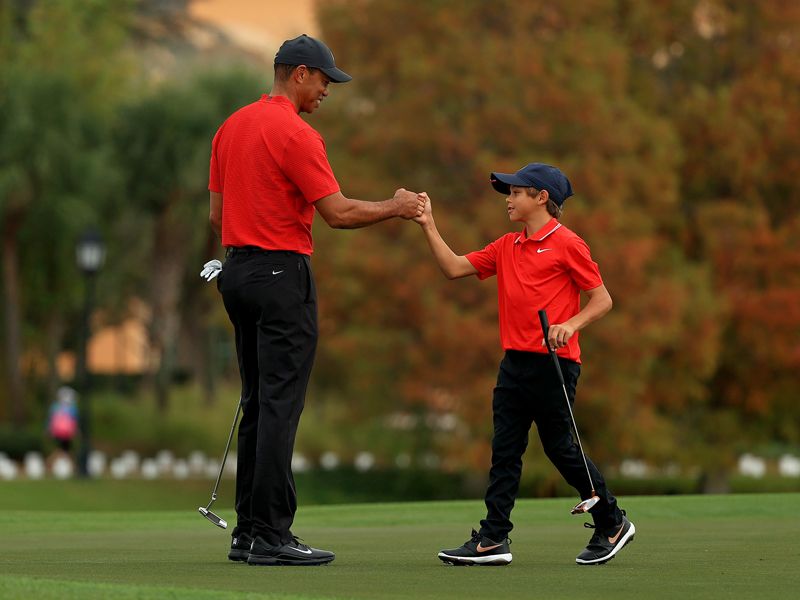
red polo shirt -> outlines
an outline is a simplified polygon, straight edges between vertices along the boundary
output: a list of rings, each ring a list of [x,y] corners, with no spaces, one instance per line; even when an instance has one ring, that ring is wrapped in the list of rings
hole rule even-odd
[[[324,142],[320,134],[301,118],[288,97],[263,95],[260,100],[238,110],[223,123],[213,138],[208,190],[223,194],[222,219],[222,245],[227,246],[255,246],[270,250],[287,250],[309,255],[313,252],[312,225],[315,210],[313,202],[340,190],[327,158]]]
[[[562,323],[580,311],[580,291],[593,289],[603,284],[598,266],[592,259],[588,245],[576,234],[562,225],[554,218],[529,238],[525,229],[522,233],[509,233],[479,251],[470,253],[465,256],[477,270],[480,280],[493,275],[498,275],[498,295],[500,336],[503,349],[547,353],[538,316],[538,310],[546,308],[550,324]],[[565,347],[557,351],[561,357],[580,362],[579,335],[576,331]]]

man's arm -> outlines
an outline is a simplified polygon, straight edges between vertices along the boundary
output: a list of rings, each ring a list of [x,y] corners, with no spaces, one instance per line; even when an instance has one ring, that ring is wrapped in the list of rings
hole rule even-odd
[[[477,270],[465,256],[456,255],[442,238],[437,229],[432,214],[432,203],[424,192],[419,196],[427,201],[423,214],[413,219],[422,226],[422,228],[432,252],[441,270],[448,279],[455,279],[477,274]]]
[[[221,241],[222,225],[222,207],[223,199],[222,194],[215,192],[210,192],[210,203],[209,222],[212,229]]]
[[[597,320],[609,312],[612,307],[613,302],[604,284],[585,292],[589,300],[582,310],[564,323],[550,325],[548,340],[551,347],[558,348],[564,347],[575,332],[581,330],[587,325]]]
[[[315,206],[329,226],[333,228],[346,229],[361,228],[395,217],[410,219],[421,215],[424,209],[424,199],[419,198],[417,194],[401,188],[396,191],[393,198],[377,202],[372,202],[346,198],[340,191],[320,199],[316,201]]]

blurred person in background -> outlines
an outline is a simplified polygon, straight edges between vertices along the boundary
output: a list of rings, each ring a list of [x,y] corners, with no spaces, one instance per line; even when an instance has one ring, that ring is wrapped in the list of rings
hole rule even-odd
[[[51,463],[60,456],[65,456],[71,460],[71,451],[73,442],[78,432],[78,420],[77,393],[72,387],[62,386],[57,390],[56,399],[52,404],[49,411],[47,423],[47,431],[50,438],[55,442],[57,449],[47,461]]]

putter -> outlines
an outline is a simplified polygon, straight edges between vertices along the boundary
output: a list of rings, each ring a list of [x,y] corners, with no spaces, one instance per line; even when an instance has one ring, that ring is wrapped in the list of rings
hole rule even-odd
[[[222,518],[210,510],[211,507],[216,500],[218,487],[222,476],[234,432],[240,413],[242,404],[242,400],[240,397],[235,415],[233,423],[227,442],[219,472],[211,497],[210,501],[206,507],[198,507],[198,512],[215,525],[223,529],[227,529],[227,522]]]
[[[553,361],[562,387],[576,437],[583,460],[591,490],[591,497],[583,500],[576,505],[571,510],[571,514],[579,514],[586,513],[599,502],[590,473],[587,460],[583,449],[578,431],[565,385],[565,381],[560,366],[555,349],[548,344],[549,323],[546,311],[542,308],[538,313],[543,333],[545,344]]]

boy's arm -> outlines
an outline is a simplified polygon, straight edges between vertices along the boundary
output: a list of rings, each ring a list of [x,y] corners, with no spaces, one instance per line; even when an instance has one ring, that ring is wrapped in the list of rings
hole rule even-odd
[[[420,198],[425,198],[426,202],[424,211],[422,215],[414,219],[422,228],[432,252],[441,270],[448,279],[455,279],[477,274],[477,270],[465,256],[456,255],[445,242],[437,230],[432,213],[432,207],[430,199],[424,193],[419,195]]]
[[[586,305],[575,315],[564,323],[550,325],[548,340],[551,347],[558,348],[564,347],[575,332],[581,330],[587,325],[597,320],[606,314],[611,309],[613,302],[604,284],[585,292],[588,298]]]

